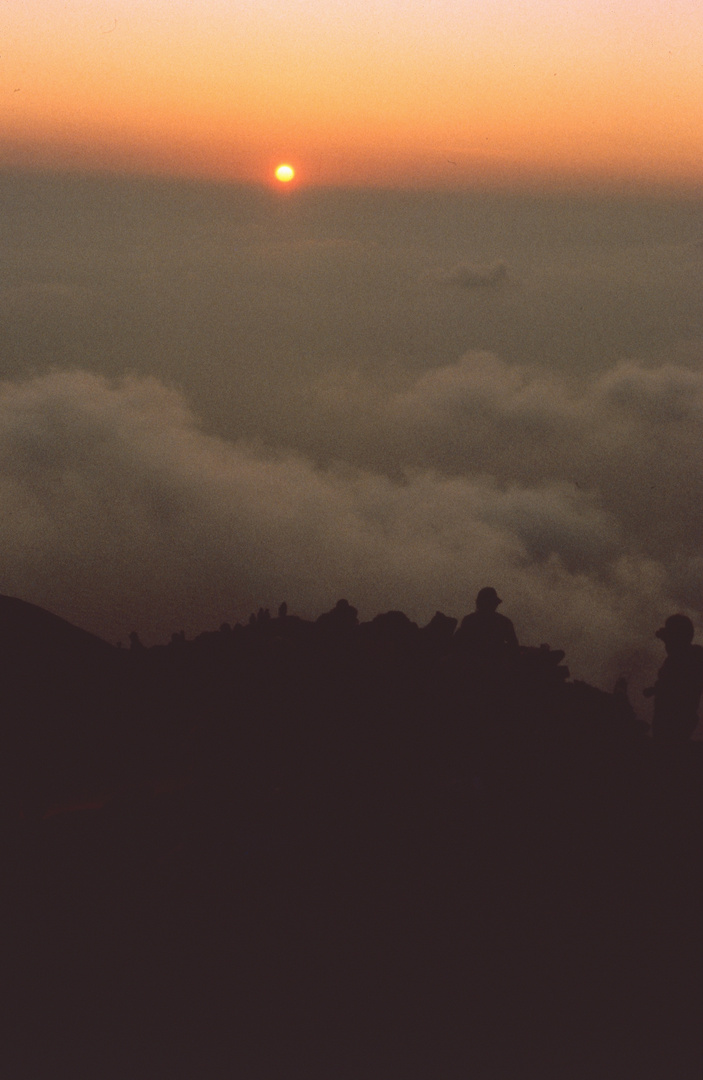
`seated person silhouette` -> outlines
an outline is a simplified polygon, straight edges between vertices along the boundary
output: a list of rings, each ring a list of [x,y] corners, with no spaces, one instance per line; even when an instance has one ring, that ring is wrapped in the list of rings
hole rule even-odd
[[[691,620],[686,615],[676,614],[668,617],[663,627],[657,630],[655,636],[664,642],[667,655],[663,665],[659,670],[656,683],[642,692],[647,697],[654,697],[654,708],[652,728],[654,741],[661,747],[674,747],[683,745],[691,738],[698,722],[698,708],[703,685],[703,647],[693,644],[694,630]]]
[[[493,587],[484,587],[477,593],[475,610],[464,618],[454,640],[458,648],[470,659],[493,670],[510,668],[516,663],[519,652],[519,645],[512,621],[504,615],[498,613],[496,609],[502,602]]]

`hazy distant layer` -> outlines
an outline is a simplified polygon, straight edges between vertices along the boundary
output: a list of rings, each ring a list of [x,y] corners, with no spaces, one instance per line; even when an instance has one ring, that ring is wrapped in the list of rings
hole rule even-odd
[[[344,594],[367,616],[395,606],[426,622],[438,607],[457,616],[469,609],[478,586],[496,585],[522,636],[565,647],[574,674],[603,681],[622,671],[644,678],[661,656],[651,633],[673,609],[703,617],[703,303],[703,200],[556,198],[299,190],[279,198],[262,190],[141,181],[1,176],[2,368],[0,391],[0,488],[3,497],[1,593],[20,595],[115,641],[136,627],[146,640],[163,640],[183,626],[191,633],[286,599],[294,612],[316,614]]]

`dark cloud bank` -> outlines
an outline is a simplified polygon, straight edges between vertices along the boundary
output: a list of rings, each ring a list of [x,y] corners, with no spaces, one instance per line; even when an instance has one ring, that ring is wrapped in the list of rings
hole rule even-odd
[[[496,584],[524,641],[564,647],[573,674],[606,685],[622,672],[641,685],[660,658],[652,630],[674,609],[703,621],[703,314],[701,310],[700,204],[661,199],[541,200],[502,196],[395,196],[378,193],[311,193],[279,203],[261,192],[127,182],[6,176],[2,303],[4,361],[0,391],[0,485],[2,492],[2,591],[38,603],[114,641],[136,628],[146,640],[164,640],[181,627],[192,633],[286,600],[293,611],[314,616],[346,595],[365,617],[396,607],[423,623],[439,608],[457,617],[469,608],[478,585]]]

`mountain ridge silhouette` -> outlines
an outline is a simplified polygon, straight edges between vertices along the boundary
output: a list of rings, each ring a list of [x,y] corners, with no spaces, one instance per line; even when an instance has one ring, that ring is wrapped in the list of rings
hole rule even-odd
[[[112,650],[116,647],[99,637],[40,606],[17,597],[0,594],[0,637],[3,647],[12,647],[13,643],[24,645],[30,645],[34,648],[51,647],[67,651],[77,651],[82,648],[86,653]]]
[[[361,623],[346,601],[315,621],[261,612],[248,623],[149,648],[116,649],[32,606],[11,599],[0,606],[0,625],[29,642],[36,626],[44,643],[11,673],[16,696],[5,702],[2,844],[7,920],[14,941],[5,965],[19,1022],[43,1033],[14,1057],[12,1075],[27,1078],[249,1076],[262,1080],[391,1080],[503,1080],[632,1080],[699,1080],[701,1037],[703,765],[697,745],[664,762],[623,696],[570,680],[559,649],[522,648],[510,679],[486,680],[451,651],[455,622],[438,616],[422,630],[398,611]]]

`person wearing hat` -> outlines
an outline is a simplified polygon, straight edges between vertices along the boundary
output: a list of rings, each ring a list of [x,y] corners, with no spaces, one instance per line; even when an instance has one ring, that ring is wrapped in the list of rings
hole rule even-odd
[[[485,587],[480,589],[476,597],[475,610],[464,618],[456,636],[456,643],[461,649],[477,659],[495,664],[508,663],[516,659],[519,651],[519,644],[512,621],[505,616],[497,612],[497,608],[502,602],[494,587]]]
[[[694,628],[690,619],[681,613],[668,617],[664,625],[654,633],[665,645],[667,656],[659,671],[656,684],[643,690],[645,697],[654,697],[654,709],[652,727],[653,740],[660,746],[672,747],[684,744],[691,738],[698,723],[698,708],[703,686],[703,647],[693,643]]]

